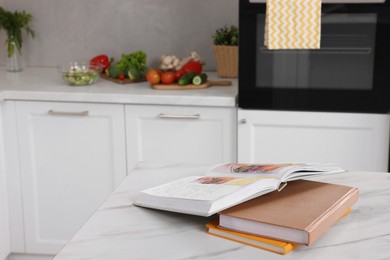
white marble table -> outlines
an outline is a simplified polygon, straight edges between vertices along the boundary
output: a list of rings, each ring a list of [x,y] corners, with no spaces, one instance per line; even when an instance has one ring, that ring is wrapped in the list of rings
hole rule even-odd
[[[390,259],[390,173],[362,172],[350,172],[313,178],[317,180],[357,187],[360,191],[360,197],[349,215],[339,221],[311,247],[303,246],[283,256],[209,235],[205,231],[204,224],[208,222],[210,218],[205,218],[142,208],[132,205],[132,200],[137,191],[184,176],[198,174],[208,169],[209,165],[183,164],[161,164],[143,162],[139,164],[110,196],[55,258],[57,260],[94,259],[111,260],[122,259],[126,260],[135,259],[243,259]]]

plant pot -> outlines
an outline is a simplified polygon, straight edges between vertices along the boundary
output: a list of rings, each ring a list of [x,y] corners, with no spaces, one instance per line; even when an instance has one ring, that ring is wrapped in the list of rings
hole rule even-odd
[[[217,68],[217,74],[219,77],[226,78],[237,78],[238,76],[238,46],[228,46],[218,45],[214,45],[212,46],[216,62]]]
[[[7,40],[6,49],[7,56],[6,57],[6,70],[10,72],[18,72],[23,70],[23,62],[21,54],[17,49],[16,47],[16,43],[11,39],[9,40]]]

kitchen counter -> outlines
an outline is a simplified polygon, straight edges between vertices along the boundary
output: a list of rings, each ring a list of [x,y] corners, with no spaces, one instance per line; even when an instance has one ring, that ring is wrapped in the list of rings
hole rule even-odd
[[[139,164],[82,227],[81,229],[59,253],[55,258],[56,260],[81,259],[109,259],[114,260],[125,259],[267,259],[388,259],[390,255],[388,249],[390,245],[390,199],[390,174],[382,172],[349,172],[316,177],[312,179],[357,187],[360,192],[359,200],[353,207],[351,213],[334,225],[311,247],[302,246],[284,256],[269,252],[206,234],[204,225],[211,219],[137,207],[132,205],[132,200],[138,191],[185,176],[194,175],[205,172],[211,165],[148,163],[144,162]]]
[[[236,98],[238,91],[237,79],[227,79],[232,81],[232,86],[227,87],[223,86],[213,86],[205,89],[193,90],[181,90],[177,91],[169,90],[155,90],[150,87],[149,83],[145,82],[132,84],[119,84],[100,78],[94,85],[77,87],[67,85],[62,79],[60,74],[55,67],[27,67],[21,72],[14,73],[5,71],[5,67],[0,67],[0,101],[5,100],[53,101],[66,102],[82,102],[105,103],[140,104],[173,105],[200,106],[236,107]],[[208,72],[210,80],[217,80],[216,72]]]

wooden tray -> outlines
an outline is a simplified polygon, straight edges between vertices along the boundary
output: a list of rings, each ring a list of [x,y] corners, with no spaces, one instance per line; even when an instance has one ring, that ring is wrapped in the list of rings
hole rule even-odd
[[[154,89],[163,90],[184,90],[199,89],[206,88],[212,86],[231,86],[232,82],[230,81],[207,81],[206,83],[199,85],[188,84],[188,85],[181,86],[177,84],[153,84],[150,86]]]
[[[136,80],[132,80],[128,78],[126,78],[123,80],[118,79],[110,77],[105,73],[101,73],[100,77],[110,81],[114,82],[118,84],[130,84],[132,83],[143,82],[147,80],[144,78]]]

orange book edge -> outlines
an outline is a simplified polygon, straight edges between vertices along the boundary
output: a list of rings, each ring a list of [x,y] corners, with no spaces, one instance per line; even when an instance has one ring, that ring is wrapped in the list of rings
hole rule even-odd
[[[206,226],[207,229],[206,232],[212,235],[223,238],[233,241],[258,248],[283,255],[287,254],[289,252],[299,245],[286,242],[272,239],[243,233],[238,232],[224,229],[220,229],[218,226],[218,221],[212,221],[214,222],[207,223]]]
[[[218,220],[206,223],[206,232],[212,235],[230,240],[254,247],[262,249],[268,251],[279,254],[284,255],[297,248],[301,244],[296,244],[259,236],[242,233],[225,229],[218,228]],[[351,209],[348,209],[339,219],[343,218],[351,212]]]

